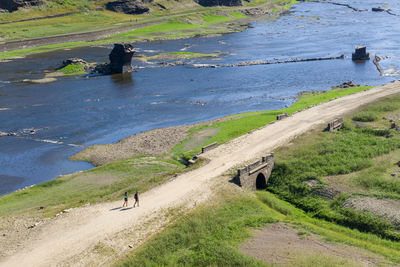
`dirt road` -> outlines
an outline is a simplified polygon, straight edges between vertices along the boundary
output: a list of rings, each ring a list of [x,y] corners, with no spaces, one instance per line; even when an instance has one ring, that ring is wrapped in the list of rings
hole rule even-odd
[[[94,262],[88,262],[86,257],[99,243],[113,247],[112,240],[128,230],[134,231],[140,227],[142,223],[161,211],[177,205],[198,202],[206,199],[209,192],[209,186],[214,179],[233,167],[245,161],[257,158],[316,126],[329,121],[343,114],[353,111],[363,105],[384,97],[400,93],[400,81],[366,91],[351,95],[322,104],[295,114],[283,120],[269,125],[250,134],[244,135],[203,155],[211,160],[207,165],[179,176],[171,181],[147,192],[142,195],[140,208],[124,210],[114,208],[121,206],[121,202],[104,203],[87,207],[78,208],[56,220],[33,238],[28,238],[21,248],[10,257],[1,260],[0,266],[41,266],[76,265],[87,265]],[[118,245],[115,245],[115,250],[119,249]],[[125,243],[126,249],[129,243]]]

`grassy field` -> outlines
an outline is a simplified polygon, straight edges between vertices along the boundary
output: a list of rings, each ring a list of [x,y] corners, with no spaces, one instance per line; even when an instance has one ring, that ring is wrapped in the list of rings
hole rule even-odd
[[[397,120],[400,115],[400,97],[396,96],[368,106],[361,111],[345,121],[345,128],[338,132],[314,132],[299,139],[291,146],[278,149],[276,153],[276,166],[270,180],[269,190],[286,200],[316,217],[366,232],[372,232],[379,236],[393,240],[400,241],[400,225],[393,225],[385,218],[369,212],[359,212],[342,207],[347,199],[356,196],[361,196],[374,198],[400,200],[400,182],[397,177],[391,174],[399,167],[393,165],[399,160],[400,135],[383,116]],[[328,199],[319,193],[328,188],[333,188],[339,191],[334,199]],[[307,181],[317,181],[320,185],[313,188],[307,185]]]
[[[105,28],[110,25],[123,22],[129,22],[133,19],[130,16],[123,14],[107,11],[92,11],[94,12],[89,12],[74,14],[64,17],[51,18],[38,20],[33,22],[31,21],[19,22],[1,25],[1,30],[0,39],[7,40],[7,41],[42,37],[56,35],[65,34],[73,32],[83,32],[92,31]]]
[[[116,266],[177,266],[181,265],[190,266],[272,266],[243,254],[237,249],[238,245],[252,235],[252,230],[264,227],[271,223],[280,222],[294,225],[297,229],[299,235],[310,233],[318,236],[328,242],[364,249],[384,258],[386,264],[400,264],[400,243],[383,240],[373,235],[363,233],[310,217],[301,210],[286,202],[279,199],[269,192],[256,192],[256,199],[245,193],[237,191],[233,192],[228,190],[218,192],[218,199],[212,201],[212,205],[203,205],[187,215],[183,215],[172,225],[145,244],[138,250],[119,262]],[[284,266],[362,266],[358,263],[339,257],[327,257],[316,252],[314,255],[295,260]]]
[[[0,215],[14,214],[31,212],[34,214],[41,213],[45,216],[51,216],[66,208],[80,206],[86,203],[91,203],[112,200],[121,199],[125,191],[133,193],[137,190],[141,192],[145,191],[152,187],[160,184],[171,178],[174,174],[182,172],[185,166],[178,162],[165,160],[152,157],[140,157],[110,164],[81,173],[70,174],[56,179],[33,187],[27,190],[17,192],[0,198]],[[39,211],[40,206],[47,208]]]
[[[287,112],[289,114],[320,103],[339,97],[366,90],[370,89],[371,87],[366,86],[362,87],[356,87],[344,89],[335,89],[324,92],[311,92],[302,94],[296,102],[287,109],[245,113],[231,116],[215,121],[210,125],[201,126],[191,129],[189,137],[180,144],[173,148],[176,157],[190,158],[201,151],[202,146],[215,142],[221,144],[267,124],[275,120],[277,115]],[[193,147],[188,147],[187,144],[192,142],[200,131],[203,131],[208,128],[214,128],[218,129],[218,133],[209,137],[205,142]]]

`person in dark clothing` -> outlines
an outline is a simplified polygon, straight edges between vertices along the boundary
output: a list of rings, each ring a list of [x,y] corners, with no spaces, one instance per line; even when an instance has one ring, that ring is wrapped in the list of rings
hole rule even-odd
[[[133,206],[134,208],[136,205],[136,203],[139,208],[139,195],[137,190],[134,196],[135,202]]]
[[[125,192],[124,197],[124,202],[122,207],[127,207],[128,205],[128,196],[127,192]]]

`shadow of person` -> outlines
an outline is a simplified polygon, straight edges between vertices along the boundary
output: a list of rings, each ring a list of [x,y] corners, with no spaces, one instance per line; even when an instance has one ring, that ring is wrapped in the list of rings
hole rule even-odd
[[[128,208],[123,208],[119,210],[122,211],[133,209],[131,208],[133,207],[126,207]]]
[[[113,208],[108,211],[111,211],[118,210],[122,208],[123,207],[115,207],[117,208]]]

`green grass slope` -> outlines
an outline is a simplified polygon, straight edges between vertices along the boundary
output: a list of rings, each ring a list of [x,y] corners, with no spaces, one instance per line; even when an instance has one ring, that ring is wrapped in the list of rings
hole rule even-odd
[[[44,44],[37,47],[0,53],[0,59],[17,57],[61,49],[119,42],[132,42],[152,40],[186,38],[201,35],[214,35],[238,31],[244,28],[239,23],[235,26],[227,24],[231,21],[246,19],[247,16],[243,15],[240,10],[248,7],[202,7],[192,0],[170,1],[157,0],[151,3],[149,14],[130,15],[98,9],[108,1],[60,0],[56,1],[47,1],[45,5],[28,9],[22,9],[12,13],[6,13],[0,14],[0,23],[10,23],[0,25],[0,41],[10,41],[86,32],[93,32],[127,26],[136,28],[135,30],[113,35],[97,41],[80,41],[48,45]],[[272,0],[263,1],[245,3],[250,6],[262,6],[268,8],[276,15],[298,1]],[[71,12],[65,16],[45,18],[48,16]],[[25,21],[18,21],[35,18],[37,20]],[[161,8],[159,4],[167,7],[167,9]],[[149,27],[148,23],[156,24]]]

